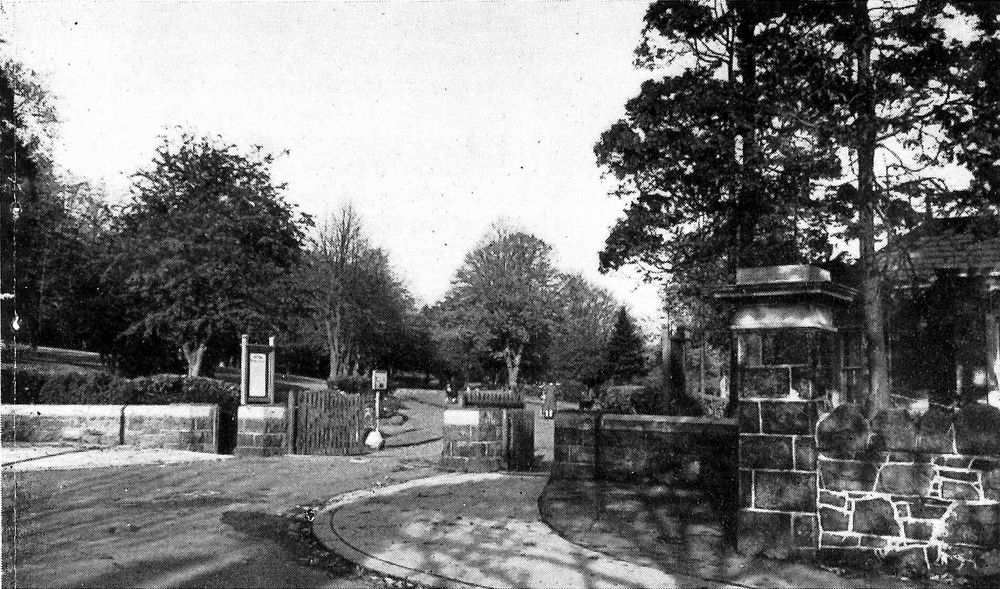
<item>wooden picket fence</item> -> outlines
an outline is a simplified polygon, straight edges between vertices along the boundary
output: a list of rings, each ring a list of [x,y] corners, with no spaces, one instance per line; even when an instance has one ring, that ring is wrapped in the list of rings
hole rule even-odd
[[[292,454],[327,455],[346,455],[365,453],[364,436],[370,425],[365,413],[365,405],[361,395],[344,394],[337,391],[316,389],[289,392],[289,413],[295,417],[290,421],[294,429],[289,437],[293,441]]]

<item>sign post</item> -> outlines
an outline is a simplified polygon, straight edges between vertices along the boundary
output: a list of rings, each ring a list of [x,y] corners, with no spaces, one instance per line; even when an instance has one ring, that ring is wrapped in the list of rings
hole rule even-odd
[[[372,370],[371,384],[375,400],[375,428],[367,437],[365,442],[370,448],[378,450],[383,448],[385,443],[384,439],[380,431],[379,426],[381,407],[380,399],[382,391],[387,390],[387,371],[383,370]]]
[[[241,404],[273,404],[275,396],[274,381],[275,353],[275,338],[270,336],[268,345],[257,345],[249,343],[249,336],[244,334],[241,339]]]
[[[381,404],[380,399],[382,392],[387,389],[387,371],[383,370],[372,370],[372,387],[375,397],[375,409],[376,429],[378,429],[380,414],[380,408]]]

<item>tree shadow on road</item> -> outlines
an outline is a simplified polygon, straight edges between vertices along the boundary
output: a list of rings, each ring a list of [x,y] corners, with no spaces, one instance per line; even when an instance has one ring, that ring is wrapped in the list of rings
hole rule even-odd
[[[220,524],[246,536],[246,547],[229,553],[210,556],[165,556],[161,558],[128,561],[114,564],[112,569],[83,579],[80,586],[97,587],[292,587],[309,586],[364,587],[377,586],[356,565],[328,551],[311,534],[311,519],[319,504],[298,506],[282,514],[276,514],[250,510],[232,510],[221,513]],[[273,552],[278,552],[278,558],[267,559]],[[268,545],[276,549],[268,551]]]
[[[557,587],[660,586],[670,584],[668,577],[644,578],[642,569],[600,559],[596,554],[558,538],[540,520],[536,501],[546,479],[535,475],[485,476],[479,479],[471,477],[467,479],[432,481],[397,492],[376,493],[338,507],[317,525],[331,526],[338,539],[365,556],[364,564],[376,569],[385,565],[393,565],[409,572],[407,577],[421,581],[417,573],[431,574],[439,583],[477,585],[491,587]]]

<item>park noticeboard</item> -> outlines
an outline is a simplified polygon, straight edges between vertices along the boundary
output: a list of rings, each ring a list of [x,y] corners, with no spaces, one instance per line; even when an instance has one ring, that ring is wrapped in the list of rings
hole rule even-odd
[[[248,335],[243,335],[241,345],[241,404],[273,404],[275,400],[274,377],[275,353],[275,338],[270,337],[268,345],[250,344]]]

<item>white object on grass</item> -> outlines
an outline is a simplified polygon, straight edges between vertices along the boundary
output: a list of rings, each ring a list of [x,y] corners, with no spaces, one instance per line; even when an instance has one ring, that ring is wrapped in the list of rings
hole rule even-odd
[[[379,450],[383,448],[385,444],[385,441],[382,435],[378,429],[372,431],[366,436],[365,443],[368,447],[374,450]]]

